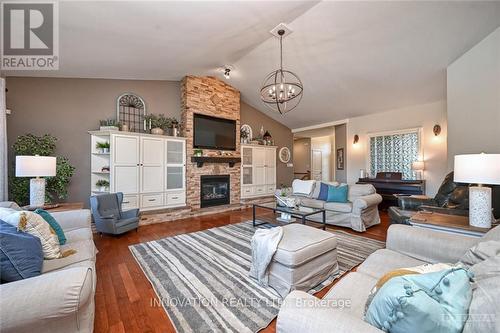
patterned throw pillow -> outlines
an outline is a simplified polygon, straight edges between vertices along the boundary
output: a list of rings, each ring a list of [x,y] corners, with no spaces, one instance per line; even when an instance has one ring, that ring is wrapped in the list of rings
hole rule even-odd
[[[37,209],[36,208],[35,213],[41,216],[50,226],[55,232],[58,238],[60,246],[65,244],[67,240],[66,238],[63,230],[55,218],[48,212],[42,209]]]
[[[55,259],[64,257],[74,253],[74,250],[69,250],[64,253],[61,253],[58,239],[55,233],[46,221],[39,215],[33,212],[27,211],[20,211],[10,215],[3,220],[12,225],[17,225],[18,230],[28,233],[39,238],[41,242],[44,256],[44,259]]]

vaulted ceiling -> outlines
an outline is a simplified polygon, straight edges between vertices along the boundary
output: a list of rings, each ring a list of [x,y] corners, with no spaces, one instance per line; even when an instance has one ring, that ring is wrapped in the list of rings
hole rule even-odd
[[[434,101],[446,98],[446,67],[494,30],[500,26],[500,2],[465,1],[340,2],[286,1],[166,2],[66,1],[60,3],[60,71],[6,72],[5,75],[98,78],[178,80],[187,74],[202,75],[223,75],[216,70],[226,63],[234,66],[229,83],[240,89],[244,101],[264,112],[291,128],[296,128],[406,106]],[[266,74],[278,66],[279,57],[277,40],[267,32],[281,22],[287,23],[294,31],[284,42],[284,66],[298,74],[304,83],[304,97],[298,108],[283,116],[267,111],[258,98],[260,85]]]

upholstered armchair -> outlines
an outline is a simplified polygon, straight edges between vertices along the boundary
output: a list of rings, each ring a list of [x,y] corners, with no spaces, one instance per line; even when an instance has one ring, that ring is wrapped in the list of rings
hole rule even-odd
[[[438,213],[467,216],[468,215],[469,201],[468,195],[469,190],[467,185],[455,183],[453,180],[453,172],[447,174],[434,198],[424,198],[408,196],[398,196],[398,207],[390,207],[388,212],[392,223],[407,223],[407,220],[413,215],[412,211],[421,211],[419,210],[433,211]]]
[[[137,230],[139,222],[139,209],[134,209],[123,211],[121,208],[123,200],[123,193],[119,192],[117,193],[107,194],[92,196],[90,198],[90,202],[92,213],[96,226],[97,232],[118,235],[127,232],[133,229]]]

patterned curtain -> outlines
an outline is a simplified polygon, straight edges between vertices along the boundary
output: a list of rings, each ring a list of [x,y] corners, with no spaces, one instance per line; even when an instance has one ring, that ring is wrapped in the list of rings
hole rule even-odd
[[[411,169],[412,162],[417,161],[418,160],[420,140],[418,132],[411,132],[407,133],[390,135],[376,136],[370,138],[370,171],[372,176],[375,176],[377,172],[403,172],[403,179],[415,179],[415,173]]]

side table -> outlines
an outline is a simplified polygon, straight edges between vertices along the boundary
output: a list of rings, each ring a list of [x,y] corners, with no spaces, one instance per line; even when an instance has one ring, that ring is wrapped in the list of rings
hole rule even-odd
[[[472,237],[481,237],[491,229],[489,228],[482,228],[474,227],[469,225],[469,220],[467,216],[462,216],[443,214],[433,212],[421,211],[413,215],[409,220],[409,224],[416,227],[432,229],[438,231],[450,233],[460,234]]]

